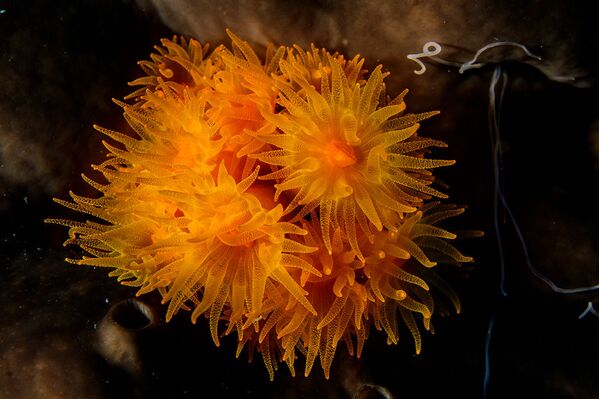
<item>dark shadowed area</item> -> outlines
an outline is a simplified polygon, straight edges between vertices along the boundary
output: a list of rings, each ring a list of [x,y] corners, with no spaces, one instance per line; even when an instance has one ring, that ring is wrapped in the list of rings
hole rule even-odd
[[[483,398],[485,374],[488,370],[487,398],[524,397],[561,398],[599,398],[599,318],[591,312],[579,318],[589,303],[598,300],[599,289],[571,293],[550,288],[547,278],[561,288],[589,287],[599,283],[599,71],[597,19],[582,1],[302,1],[205,1],[178,0],[62,1],[21,0],[0,2],[0,398],[435,398],[442,397]],[[396,94],[408,87],[407,107],[414,113],[438,108],[442,114],[422,124],[422,134],[448,142],[449,147],[435,153],[458,162],[438,174],[453,202],[468,205],[468,212],[451,226],[455,229],[481,229],[487,235],[460,244],[460,248],[477,261],[462,270],[448,269],[443,274],[462,298],[462,314],[434,318],[435,334],[424,334],[423,353],[416,357],[406,329],[398,346],[388,346],[382,333],[372,330],[361,359],[351,358],[340,345],[329,381],[315,368],[310,377],[292,377],[283,365],[271,383],[259,357],[249,364],[245,353],[235,360],[236,343],[231,335],[215,348],[204,319],[193,326],[183,311],[167,324],[158,294],[150,294],[132,301],[134,290],[121,286],[102,269],[82,268],[63,262],[77,250],[62,247],[66,229],[41,223],[45,217],[74,217],[52,202],[52,197],[67,198],[69,190],[85,195],[91,190],[79,177],[106,156],[100,135],[91,128],[94,123],[117,130],[125,127],[120,108],[110,101],[132,91],[125,83],[142,75],[136,61],[146,59],[159,39],[181,33],[215,45],[226,42],[225,27],[259,47],[271,42],[285,45],[314,43],[345,54],[366,56],[369,71],[381,62],[389,72],[387,91]],[[478,59],[487,65],[460,74],[457,67],[422,58],[428,68],[422,76],[412,73],[420,67],[405,56],[420,53],[429,40],[443,46],[439,58],[459,65],[468,61],[486,44],[501,41],[521,43],[542,60],[527,56],[520,47],[506,46],[487,50]],[[493,142],[488,123],[489,91],[495,66],[500,65],[508,78],[500,109],[500,138]],[[500,143],[500,185],[510,211],[500,204],[496,213],[494,146]],[[501,261],[495,226],[500,230],[507,296],[500,295]]]

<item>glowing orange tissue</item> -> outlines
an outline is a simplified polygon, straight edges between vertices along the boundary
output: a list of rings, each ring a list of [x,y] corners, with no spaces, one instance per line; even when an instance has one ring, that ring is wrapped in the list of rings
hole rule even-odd
[[[334,140],[329,144],[328,149],[328,159],[332,166],[342,168],[355,164],[357,160],[355,152],[352,146],[344,142]]]
[[[188,311],[193,323],[206,324],[216,345],[229,333],[237,336],[237,357],[243,349],[260,352],[271,380],[280,363],[285,363],[293,375],[299,362],[306,377],[317,363],[328,379],[339,342],[358,358],[373,327],[386,335],[388,343],[398,343],[402,323],[411,334],[416,354],[422,350],[421,330],[431,330],[438,296],[446,297],[458,313],[461,305],[453,289],[435,272],[440,263],[458,264],[472,261],[451,244],[459,236],[441,226],[444,221],[462,213],[464,208],[440,202],[448,196],[436,188],[433,169],[454,164],[453,160],[429,158],[433,148],[447,146],[438,140],[420,135],[420,124],[439,112],[406,113],[406,90],[395,97],[388,96],[384,80],[390,74],[380,65],[367,71],[360,55],[350,58],[318,48],[270,46],[258,55],[248,43],[229,32],[231,47],[220,46],[213,50],[191,38],[164,39],[149,60],[139,62],[145,75],[129,84],[137,88],[122,101],[116,100],[129,127],[122,132],[95,126],[105,137],[106,159],[92,167],[99,178],[82,177],[98,194],[88,198],[70,192],[70,200],[55,199],[59,204],[86,215],[82,220],[49,219],[45,221],[69,227],[66,244],[77,244],[84,254],[68,261],[78,265],[106,267],[119,283],[137,288],[137,296],[156,291],[163,299],[166,321]]]

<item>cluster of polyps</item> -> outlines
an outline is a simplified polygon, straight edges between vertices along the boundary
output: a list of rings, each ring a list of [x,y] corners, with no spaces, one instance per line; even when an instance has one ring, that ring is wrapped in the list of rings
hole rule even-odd
[[[81,265],[109,267],[122,284],[139,287],[138,295],[157,290],[167,305],[166,320],[182,309],[191,311],[192,321],[205,314],[215,344],[222,334],[238,333],[238,355],[247,342],[250,352],[260,351],[272,380],[279,361],[285,362],[293,374],[296,356],[304,354],[306,377],[318,357],[327,379],[338,342],[344,340],[350,353],[359,356],[371,325],[386,332],[389,344],[398,342],[398,319],[403,320],[420,352],[421,342],[418,323],[430,330],[434,306],[431,290],[436,289],[448,296],[459,312],[459,301],[448,285],[430,270],[439,260],[454,263],[471,261],[447,242],[457,236],[435,225],[442,220],[462,213],[464,209],[430,200],[447,197],[433,187],[432,168],[449,165],[454,161],[425,158],[431,147],[445,147],[443,142],[418,136],[419,122],[437,113],[404,114],[406,90],[393,100],[386,93],[381,65],[368,76],[359,55],[350,60],[322,49],[269,47],[263,60],[248,45],[230,32],[232,49],[221,46],[211,52],[194,40],[164,40],[150,60],[139,63],[147,75],[130,84],[141,87],[120,103],[131,130],[124,132],[95,127],[109,138],[107,160],[92,167],[102,175],[99,181],[83,178],[101,194],[95,199],[71,194],[72,201],[57,200],[61,205],[96,217],[96,221],[47,220],[70,227],[67,244],[78,244],[88,255],[69,261]]]

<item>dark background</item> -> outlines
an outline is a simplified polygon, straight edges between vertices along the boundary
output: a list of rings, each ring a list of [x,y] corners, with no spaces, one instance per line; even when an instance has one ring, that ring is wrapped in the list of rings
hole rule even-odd
[[[598,317],[577,317],[596,296],[597,290],[574,295],[557,293],[528,270],[522,244],[503,209],[498,213],[505,258],[505,297],[498,295],[500,264],[493,217],[494,187],[491,142],[487,120],[488,90],[494,65],[500,62],[509,77],[501,114],[502,180],[507,200],[521,228],[533,267],[561,287],[582,287],[599,283],[598,189],[599,119],[597,26],[586,2],[414,1],[280,2],[98,1],[0,1],[0,398],[156,398],[160,397],[347,398],[378,397],[371,384],[387,388],[395,398],[482,397],[487,334],[492,319],[488,397],[599,398]],[[487,236],[459,243],[463,252],[476,258],[476,264],[462,270],[448,269],[443,272],[462,299],[462,314],[434,320],[436,335],[425,334],[422,354],[416,357],[407,330],[398,346],[386,346],[384,335],[373,330],[360,360],[351,359],[340,345],[329,382],[316,366],[309,378],[291,376],[283,365],[271,384],[259,356],[249,365],[245,352],[235,360],[233,336],[214,348],[204,321],[192,326],[184,312],[168,325],[160,321],[164,314],[156,294],[140,298],[159,312],[153,327],[138,330],[120,315],[126,336],[105,352],[99,327],[110,307],[135,293],[106,276],[107,270],[74,267],[62,259],[76,254],[76,249],[62,247],[65,229],[41,223],[45,217],[74,216],[51,201],[52,197],[66,198],[70,189],[83,195],[91,192],[79,176],[106,156],[93,122],[117,130],[125,127],[119,108],[110,101],[131,91],[125,84],[142,74],[135,62],[146,58],[160,38],[183,32],[216,44],[223,43],[225,26],[259,46],[271,40],[281,44],[315,44],[366,57],[369,70],[381,61],[392,74],[388,79],[388,92],[397,93],[409,86],[408,109],[417,112],[440,108],[443,114],[423,124],[422,134],[445,140],[450,146],[436,155],[457,160],[457,165],[439,172],[452,201],[470,206],[465,216],[451,223],[451,229],[482,229]],[[419,51],[429,39],[442,43],[444,59],[465,63],[483,45],[499,40],[519,41],[544,58],[542,63],[531,62],[514,48],[491,51],[483,59],[492,65],[460,75],[455,68],[430,64],[422,77],[411,72],[419,67],[404,56]]]

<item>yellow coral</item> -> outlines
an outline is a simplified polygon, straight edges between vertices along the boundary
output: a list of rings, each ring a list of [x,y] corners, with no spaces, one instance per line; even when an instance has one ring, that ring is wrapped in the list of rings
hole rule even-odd
[[[78,244],[87,254],[72,263],[113,268],[110,274],[123,284],[138,287],[137,296],[157,290],[166,306],[166,321],[182,310],[190,310],[193,323],[204,314],[216,346],[222,334],[238,333],[237,356],[247,346],[250,356],[259,350],[272,380],[278,363],[284,361],[294,375],[295,360],[302,354],[306,358],[304,374],[308,376],[318,358],[328,379],[338,343],[343,340],[350,353],[359,357],[372,325],[386,332],[389,343],[398,343],[397,313],[412,333],[419,353],[421,344],[418,320],[428,331],[434,310],[433,290],[442,291],[460,311],[457,296],[431,269],[438,261],[471,262],[447,242],[457,236],[435,225],[441,220],[464,212],[462,208],[427,201],[432,197],[447,197],[432,187],[434,179],[429,169],[449,165],[454,161],[426,159],[428,147],[445,147],[444,142],[418,136],[419,122],[437,113],[404,114],[406,90],[392,101],[387,97],[381,65],[367,77],[359,55],[350,60],[314,46],[307,52],[299,48],[268,47],[263,61],[244,40],[229,32],[232,42],[231,50],[221,46],[214,51],[192,39],[163,40],[149,60],[139,63],[147,75],[130,83],[139,87],[120,104],[131,130],[119,132],[96,126],[108,138],[104,145],[109,151],[106,161],[92,167],[103,176],[102,183],[82,177],[101,194],[97,199],[71,194],[71,201],[55,200],[62,205],[95,218],[82,222],[60,219],[45,220],[70,227],[66,244]]]

